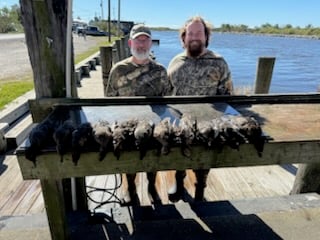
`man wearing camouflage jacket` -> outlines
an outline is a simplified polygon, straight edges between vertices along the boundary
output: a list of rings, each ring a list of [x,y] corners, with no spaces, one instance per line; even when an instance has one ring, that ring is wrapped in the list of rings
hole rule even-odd
[[[108,82],[106,89],[107,96],[158,96],[171,95],[172,86],[168,79],[165,67],[150,58],[150,50],[152,45],[151,32],[149,28],[141,24],[137,24],[131,30],[128,42],[132,56],[117,63],[113,66],[110,72]],[[128,188],[132,204],[137,201],[136,187],[134,182],[136,174],[127,174],[128,184]],[[155,195],[155,182],[156,172],[148,172],[147,177],[149,182],[148,189],[149,193],[153,196]]]
[[[172,59],[168,68],[168,76],[173,85],[173,95],[231,95],[233,91],[233,85],[229,68],[227,63],[224,58],[213,52],[207,49],[209,42],[211,28],[209,26],[202,17],[196,16],[187,21],[180,31],[180,37],[185,51],[179,54]],[[197,179],[195,196],[195,200],[204,200],[204,189],[206,186],[206,181],[209,170],[195,170],[195,174]],[[186,175],[185,171],[176,171],[176,183],[177,185],[176,192],[169,193],[169,199],[172,201],[176,201],[183,197],[184,189],[183,182]]]
[[[110,71],[107,88],[106,90],[107,96],[157,96],[170,95],[171,93],[172,87],[168,79],[165,67],[150,58],[150,49],[152,45],[151,33],[149,29],[143,25],[135,25],[131,31],[130,38],[128,42],[132,56],[121,61],[115,64]]]

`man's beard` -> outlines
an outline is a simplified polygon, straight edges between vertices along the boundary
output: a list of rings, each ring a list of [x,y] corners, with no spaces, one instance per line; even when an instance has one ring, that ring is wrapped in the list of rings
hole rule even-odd
[[[196,57],[200,56],[200,55],[203,51],[204,45],[201,41],[197,40],[196,40],[189,42],[189,43],[187,47],[187,50],[190,56],[192,57]]]
[[[130,50],[132,55],[139,60],[144,60],[148,59],[150,55],[150,51],[148,50],[138,50],[131,48]]]

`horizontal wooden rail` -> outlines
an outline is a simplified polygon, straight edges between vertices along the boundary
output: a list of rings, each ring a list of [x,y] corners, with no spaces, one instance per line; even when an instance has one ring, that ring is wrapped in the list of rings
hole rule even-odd
[[[29,100],[29,105],[33,118],[34,122],[40,122],[51,112],[54,107],[59,106],[95,106],[140,105],[165,104],[177,104],[200,103],[212,103],[223,102],[232,105],[259,104],[286,104],[309,103],[320,103],[320,94],[313,93],[315,94],[270,94],[248,95],[222,96],[176,96],[154,97],[112,97],[92,99],[66,98],[46,98]]]
[[[139,104],[143,105],[150,104],[176,104],[199,103],[206,103],[223,102],[228,103],[251,104],[267,104],[290,103],[320,103],[320,94],[315,93],[313,94],[259,94],[255,95],[213,96],[166,96],[158,97],[160,96],[146,97],[143,96],[139,97],[112,97],[88,99],[70,98],[46,98],[31,100],[31,104],[36,104],[56,106],[96,106],[109,104],[112,105],[132,105]]]
[[[24,179],[58,179],[72,177],[78,177],[94,175],[99,175],[119,173],[126,173],[156,171],[178,169],[176,170],[193,169],[203,169],[223,167],[235,167],[250,166],[267,165],[291,163],[311,163],[320,162],[320,140],[312,140],[308,141],[280,142],[266,142],[262,156],[260,158],[252,144],[242,144],[238,150],[225,146],[220,153],[215,150],[208,150],[201,146],[193,146],[191,157],[182,156],[180,148],[173,148],[169,154],[164,156],[157,156],[156,150],[150,150],[142,161],[140,160],[138,151],[123,152],[118,160],[114,157],[113,153],[108,153],[103,161],[98,160],[99,156],[98,152],[90,152],[82,154],[77,166],[72,162],[71,154],[65,155],[62,164],[60,161],[60,156],[54,152],[47,152],[37,157],[37,162],[36,166],[30,161],[25,158],[23,149],[17,149],[17,155],[21,171]]]

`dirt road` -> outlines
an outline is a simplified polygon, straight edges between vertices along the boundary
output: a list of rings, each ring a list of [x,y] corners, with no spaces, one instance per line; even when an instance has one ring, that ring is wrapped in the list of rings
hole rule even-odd
[[[24,77],[32,74],[32,70],[29,58],[26,42],[23,34],[15,34],[14,36],[4,35],[0,35],[0,44],[1,48],[0,55],[0,81],[9,80],[18,80]],[[73,40],[74,44],[75,54],[81,53],[94,46],[101,42],[103,37],[97,37],[87,36],[86,39],[73,34]],[[106,41],[108,39],[105,37]]]

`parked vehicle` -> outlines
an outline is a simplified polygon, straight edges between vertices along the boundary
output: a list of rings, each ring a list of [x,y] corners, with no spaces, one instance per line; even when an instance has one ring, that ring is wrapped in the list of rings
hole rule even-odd
[[[86,35],[97,36],[108,36],[108,33],[103,31],[100,31],[98,27],[94,26],[87,26],[85,30]]]

